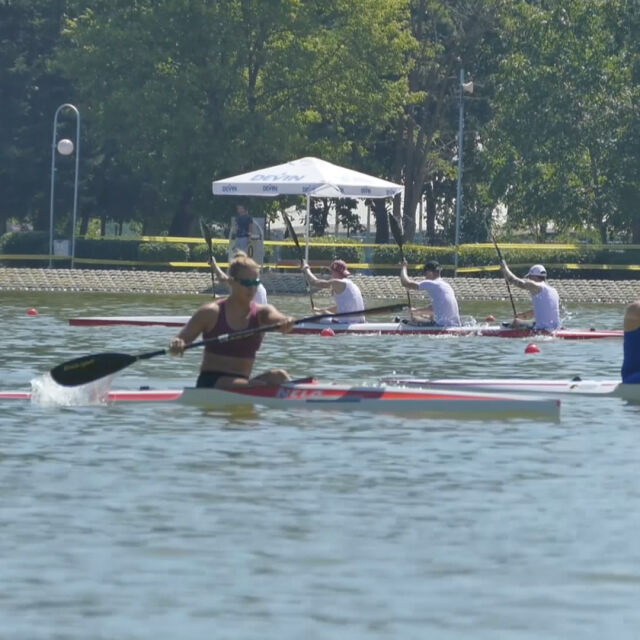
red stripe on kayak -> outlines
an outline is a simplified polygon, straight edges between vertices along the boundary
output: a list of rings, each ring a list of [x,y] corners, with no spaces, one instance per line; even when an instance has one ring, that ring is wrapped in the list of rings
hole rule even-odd
[[[293,401],[320,400],[325,399],[366,400],[377,399],[391,402],[400,400],[421,401],[452,401],[456,402],[475,401],[494,401],[499,400],[512,401],[513,397],[481,394],[476,395],[468,391],[461,395],[455,391],[437,391],[391,390],[387,388],[375,389],[334,389],[323,387],[316,388],[310,387],[301,388],[291,387],[266,386],[235,389],[225,389],[224,391],[251,398],[279,398]]]
[[[30,392],[0,392],[0,399],[15,399],[28,400],[32,397]]]
[[[138,391],[112,391],[108,393],[108,400],[120,402],[133,401],[169,401],[178,399],[182,395],[183,391],[181,390],[160,390],[156,391],[150,390],[142,390]]]
[[[560,330],[556,332],[542,331],[535,331],[524,329],[483,328],[464,328],[460,330],[450,331],[446,329],[430,328],[426,329],[416,328],[408,328],[396,329],[374,328],[350,329],[334,324],[327,323],[326,327],[295,327],[291,333],[304,335],[319,334],[325,328],[331,328],[336,335],[363,334],[406,335],[418,335],[435,336],[439,335],[462,336],[468,336],[473,335],[485,337],[514,338],[526,338],[546,336],[570,340],[616,338],[622,338],[624,333],[620,330]]]
[[[108,393],[107,400],[120,402],[133,401],[137,402],[142,401],[169,401],[178,399],[183,394],[182,390],[160,390],[156,391],[150,390],[144,390],[134,391],[122,390],[120,391],[112,391]],[[7,400],[11,399],[22,400],[30,400],[32,395],[30,392],[14,392],[6,391],[0,393],[0,400]]]

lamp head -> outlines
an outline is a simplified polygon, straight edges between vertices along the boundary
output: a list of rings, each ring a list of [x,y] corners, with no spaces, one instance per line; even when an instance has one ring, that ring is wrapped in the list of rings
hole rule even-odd
[[[72,154],[74,150],[74,146],[73,142],[69,139],[60,139],[57,145],[57,149],[60,154],[64,156],[68,156]]]

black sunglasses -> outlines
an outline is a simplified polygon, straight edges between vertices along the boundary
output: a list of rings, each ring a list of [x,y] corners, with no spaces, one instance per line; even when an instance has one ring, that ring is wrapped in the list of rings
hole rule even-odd
[[[235,281],[239,283],[241,285],[248,288],[255,287],[257,287],[261,282],[262,281],[258,278],[252,279],[245,279],[235,278]]]

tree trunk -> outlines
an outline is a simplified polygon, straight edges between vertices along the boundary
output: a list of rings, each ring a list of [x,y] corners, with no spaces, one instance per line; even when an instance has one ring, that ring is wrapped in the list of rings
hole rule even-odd
[[[415,238],[416,225],[415,224],[415,212],[417,207],[418,199],[415,195],[419,187],[421,190],[422,186],[408,183],[405,186],[405,190],[404,209],[402,218],[403,234],[406,242],[413,242]]]
[[[598,226],[599,231],[600,235],[600,239],[602,244],[607,244],[608,242],[608,229],[605,221],[604,220],[600,220]]]
[[[183,193],[177,209],[171,222],[168,234],[171,236],[185,237],[189,236],[195,217],[191,209],[193,194],[191,189],[187,189]]]
[[[39,231],[48,231],[50,228],[50,211],[46,210],[42,207],[38,207],[33,216],[32,217],[33,222],[34,230]],[[54,218],[54,235],[55,233],[55,225],[56,221]]]
[[[78,236],[86,236],[88,229],[89,220],[90,220],[89,212],[88,211],[81,214],[81,222]]]
[[[372,199],[373,210],[376,222],[376,227],[375,244],[389,244],[389,229],[386,205],[386,201],[383,199]]]
[[[633,220],[631,227],[632,236],[631,243],[634,244],[640,244],[640,217],[636,216]]]
[[[426,182],[425,187],[426,213],[426,244],[434,244],[435,240],[436,207],[432,182]]]

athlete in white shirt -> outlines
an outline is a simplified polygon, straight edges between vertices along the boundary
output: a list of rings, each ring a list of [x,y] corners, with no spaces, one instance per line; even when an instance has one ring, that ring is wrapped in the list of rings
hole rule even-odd
[[[213,255],[209,263],[221,283],[222,282],[228,285],[231,278],[230,276],[220,269]],[[258,304],[268,304],[266,289],[260,281],[254,294],[252,301]],[[234,259],[237,257],[246,257],[245,252],[237,251],[234,255]]]
[[[406,289],[426,291],[431,299],[431,305],[425,308],[411,310],[413,319],[423,320],[441,326],[460,326],[460,321],[458,304],[452,287],[440,277],[441,268],[437,261],[429,261],[425,263],[423,271],[424,280],[417,282],[407,276],[407,264],[405,259],[402,265],[400,275],[401,283]]]
[[[347,278],[351,275],[344,260],[334,260],[330,266],[332,277],[328,280],[320,279],[313,275],[307,262],[303,260],[302,271],[310,285],[317,288],[330,289],[336,304],[328,309],[319,309],[313,308],[314,312],[323,313],[343,313],[353,311],[361,311],[364,307],[363,298],[359,287]],[[340,322],[351,323],[363,323],[367,321],[362,313],[340,318]]]
[[[531,266],[524,279],[516,277],[509,269],[504,260],[501,260],[501,269],[505,279],[516,286],[529,292],[532,297],[533,309],[525,312],[518,313],[514,319],[514,326],[527,325],[519,320],[534,318],[533,329],[554,330],[560,328],[559,296],[556,289],[546,282],[547,274],[545,267],[539,264]]]

